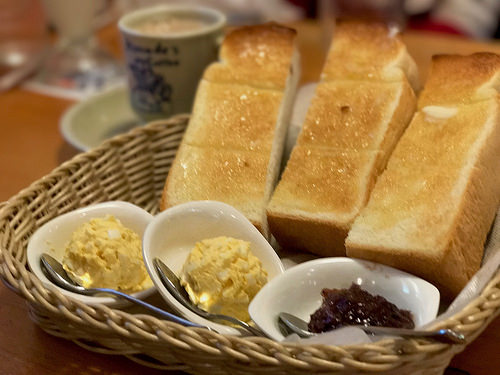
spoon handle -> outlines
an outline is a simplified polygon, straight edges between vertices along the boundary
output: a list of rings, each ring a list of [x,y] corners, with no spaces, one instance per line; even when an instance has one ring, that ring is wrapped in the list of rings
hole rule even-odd
[[[193,327],[204,328],[208,329],[208,327],[197,324],[177,316],[141,300],[127,294],[114,289],[102,288],[95,288],[93,289],[87,289],[88,292],[93,294],[104,293],[111,294],[118,297],[122,298],[147,309],[161,316],[167,320],[180,324],[184,326]]]
[[[465,339],[464,335],[449,329],[443,329],[430,331],[409,329],[397,328],[384,327],[370,326],[357,326],[361,329],[367,333],[380,334],[392,335],[396,335],[406,337],[431,337],[439,341],[446,343],[461,344],[465,344]]]
[[[459,344],[464,344],[466,340],[463,334],[447,329],[434,330],[430,331],[409,329],[386,327],[372,326],[357,325],[350,327],[355,327],[361,329],[366,333],[384,335],[389,335],[407,337],[430,337],[444,343]],[[315,336],[316,334],[308,331],[308,326],[307,322],[296,316],[282,311],[279,315],[279,321],[283,323],[287,330],[295,333],[304,338]]]
[[[204,315],[201,315],[207,319],[214,321],[219,320],[224,320],[234,324],[238,325],[246,330],[252,334],[256,336],[265,337],[267,337],[263,332],[247,323],[243,321],[236,318],[234,318],[230,316],[217,314],[208,314]]]

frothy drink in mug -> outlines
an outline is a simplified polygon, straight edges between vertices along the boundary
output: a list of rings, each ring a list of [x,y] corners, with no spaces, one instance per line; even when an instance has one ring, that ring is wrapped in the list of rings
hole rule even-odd
[[[148,35],[157,36],[180,33],[190,31],[195,31],[203,28],[209,25],[207,22],[201,19],[193,18],[181,18],[167,17],[169,18],[148,21],[135,27],[137,31]]]
[[[122,36],[129,84],[131,105],[135,112],[145,120],[165,118],[178,113],[190,113],[197,86],[207,65],[217,59],[219,46],[222,39],[226,19],[223,13],[209,8],[198,6],[165,5],[135,11],[122,17],[118,24]]]

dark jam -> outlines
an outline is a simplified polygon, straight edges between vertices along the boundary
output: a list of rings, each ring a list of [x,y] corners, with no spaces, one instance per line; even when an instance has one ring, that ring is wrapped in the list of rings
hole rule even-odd
[[[401,310],[383,297],[378,295],[374,296],[363,290],[358,284],[352,284],[349,289],[323,289],[321,293],[323,298],[323,302],[319,309],[312,314],[308,327],[309,331],[316,333],[325,332],[342,326],[353,325],[380,326],[399,328],[414,328],[414,324],[411,313],[406,310]]]

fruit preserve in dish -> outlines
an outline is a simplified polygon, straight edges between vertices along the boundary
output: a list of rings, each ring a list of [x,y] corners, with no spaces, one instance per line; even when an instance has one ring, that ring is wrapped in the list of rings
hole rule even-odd
[[[353,283],[349,289],[323,289],[321,293],[323,297],[323,302],[319,309],[312,314],[308,327],[309,331],[316,333],[325,332],[342,326],[351,325],[381,326],[399,328],[414,328],[414,324],[411,312],[406,310],[402,310],[392,303],[388,301],[383,297],[378,295],[374,296],[364,290],[358,285]]]

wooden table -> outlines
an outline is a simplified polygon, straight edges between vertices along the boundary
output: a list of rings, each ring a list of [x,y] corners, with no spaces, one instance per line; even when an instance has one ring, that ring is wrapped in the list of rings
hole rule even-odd
[[[58,122],[61,115],[72,103],[67,101],[44,96],[18,89],[0,95],[1,122],[0,153],[0,201],[4,201],[78,152],[63,140],[58,128]],[[126,358],[94,353],[79,347],[71,342],[48,335],[30,321],[25,301],[0,284],[0,373],[5,375],[74,374],[96,375],[107,374],[160,374],[159,370],[150,369],[134,363]],[[485,50],[500,52],[500,43],[480,43],[449,36],[408,32],[405,40],[420,69],[424,79],[427,75],[431,55],[437,53],[469,53]],[[451,366],[476,375],[497,373],[500,366],[500,319],[496,318],[479,338],[453,359]],[[299,31],[299,39],[302,55],[306,57],[303,62],[303,83],[317,79],[325,53],[320,29],[316,24],[303,22],[295,26]],[[100,41],[121,59],[120,44],[116,27],[110,26],[99,32]],[[464,374],[450,368],[445,374]]]

